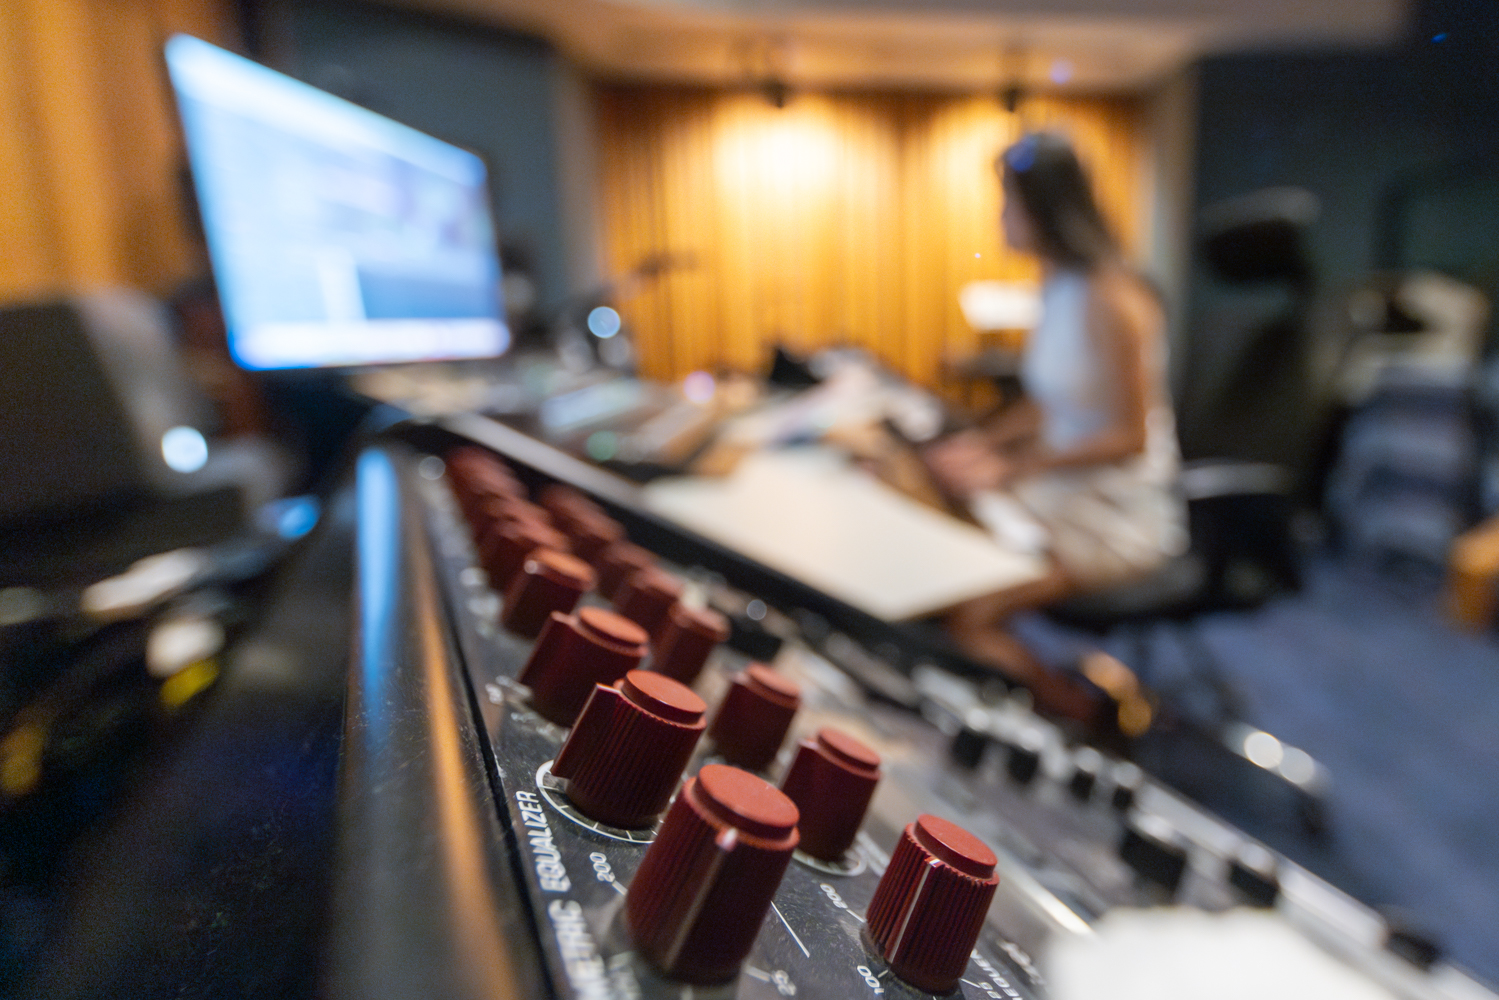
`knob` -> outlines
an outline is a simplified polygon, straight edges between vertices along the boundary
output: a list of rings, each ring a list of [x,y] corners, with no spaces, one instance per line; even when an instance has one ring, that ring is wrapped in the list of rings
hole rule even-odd
[[[730,631],[725,617],[710,609],[693,609],[676,602],[668,608],[667,619],[660,639],[654,646],[653,669],[688,685],[695,680],[713,649],[727,638]]]
[[[1089,801],[1097,785],[1099,773],[1103,763],[1102,754],[1088,746],[1078,750],[1072,758],[1073,771],[1068,780],[1068,791],[1075,800],[1084,803]]]
[[[470,529],[472,536],[476,541],[484,535],[493,523],[494,518],[486,509],[486,505],[501,498],[492,494],[484,493],[472,493],[455,488],[455,493],[460,510]]]
[[[683,786],[634,876],[625,903],[626,922],[639,951],[670,978],[693,984],[714,984],[732,979],[753,944],[798,841],[796,806],[781,792],[757,776],[725,765],[707,765]]]
[[[1006,761],[1006,769],[1011,778],[1022,786],[1029,785],[1037,775],[1041,760],[1041,747],[1033,738],[1021,737],[1019,741],[1009,745]]]
[[[552,612],[570,613],[583,595],[594,586],[594,572],[585,562],[571,555],[544,548],[537,548],[528,554],[521,568],[512,578],[505,594],[501,623],[507,630],[526,638],[536,639]]]
[[[663,675],[633,669],[614,686],[596,685],[553,765],[552,774],[568,780],[567,795],[574,805],[588,817],[615,827],[636,828],[649,826],[665,809],[683,774],[693,749],[705,727],[706,703],[688,688]]]
[[[446,458],[452,490],[460,508],[477,534],[486,520],[481,508],[486,501],[501,498],[524,497],[525,489],[496,458],[472,458],[472,453],[459,448]]]
[[[878,754],[853,737],[832,728],[823,728],[811,739],[801,741],[780,788],[796,805],[800,813],[800,849],[806,854],[828,861],[838,861],[852,844],[880,777]]]
[[[1187,869],[1188,856],[1186,848],[1174,830],[1165,820],[1153,815],[1140,815],[1132,818],[1125,826],[1119,846],[1119,857],[1136,872],[1139,877],[1160,886],[1170,895],[1174,895]]]
[[[1129,811],[1133,806],[1143,783],[1143,776],[1138,766],[1127,762],[1117,765],[1113,772],[1114,786],[1110,796],[1110,807],[1120,813]]]
[[[620,587],[613,602],[618,612],[641,625],[656,639],[662,633],[670,607],[679,600],[683,587],[674,575],[656,566],[649,566],[632,573]]]
[[[590,562],[595,561],[605,549],[625,538],[624,528],[616,521],[604,514],[599,513],[569,519],[561,523],[561,527],[571,540],[574,551]]]
[[[551,515],[540,507],[527,501],[511,497],[485,496],[467,508],[466,512],[481,550],[489,535],[501,525],[517,521],[523,521],[552,528]]]
[[[961,767],[972,771],[978,767],[989,744],[990,738],[987,733],[965,724],[958,730],[949,746],[949,754],[952,760]]]
[[[866,912],[868,937],[896,975],[920,990],[942,994],[955,988],[966,969],[999,880],[993,872],[997,861],[992,851],[973,835],[954,824],[931,815],[923,815],[905,828]]]
[[[599,576],[598,588],[601,595],[613,602],[619,588],[629,576],[637,570],[657,564],[656,556],[644,548],[626,541],[619,541],[609,546],[599,554],[595,561]]]
[[[518,678],[520,682],[530,687],[532,707],[542,716],[559,725],[570,727],[597,684],[612,684],[638,665],[647,652],[647,634],[634,623],[605,609],[585,606],[572,615],[552,612]]]
[[[603,515],[603,510],[579,490],[559,483],[553,483],[542,488],[537,495],[537,501],[550,512],[559,526],[577,516],[585,516],[589,514]]]
[[[543,508],[526,500],[509,496],[487,496],[478,503],[478,509],[488,527],[498,523],[518,520],[524,520],[552,526],[551,515]]]
[[[460,497],[480,495],[496,495],[522,497],[525,493],[524,487],[517,481],[509,467],[494,454],[473,446],[464,446],[448,451],[444,457],[454,486]]]
[[[1274,906],[1280,891],[1275,858],[1268,850],[1257,844],[1250,843],[1244,845],[1230,862],[1228,872],[1228,882],[1253,906],[1268,908]]]
[[[763,664],[752,664],[733,678],[708,733],[718,752],[731,763],[749,770],[762,770],[774,759],[800,703],[798,685]]]
[[[511,495],[491,492],[471,492],[459,489],[457,496],[460,509],[469,525],[474,538],[479,540],[500,518],[500,505],[527,503]]]
[[[479,559],[489,576],[491,585],[502,594],[506,591],[511,580],[520,569],[528,555],[536,549],[544,547],[558,551],[568,551],[569,543],[566,537],[551,527],[533,521],[518,520],[494,525],[479,545]]]

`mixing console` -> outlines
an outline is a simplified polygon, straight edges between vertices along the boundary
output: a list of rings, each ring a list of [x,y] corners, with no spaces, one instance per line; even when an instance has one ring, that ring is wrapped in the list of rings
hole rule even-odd
[[[560,997],[1040,998],[1049,995],[1040,966],[1052,942],[1091,934],[1102,915],[1121,908],[1171,904],[1210,914],[1242,905],[1270,910],[1393,996],[1493,997],[1457,970],[1398,950],[1378,915],[1107,753],[1074,743],[1016,696],[928,667],[898,680],[878,698],[805,640],[794,613],[786,615],[702,567],[672,565],[634,542],[597,499],[468,443],[430,454],[391,444],[386,450],[404,490],[417,498],[458,660],[466,673],[496,807],[550,988]]]

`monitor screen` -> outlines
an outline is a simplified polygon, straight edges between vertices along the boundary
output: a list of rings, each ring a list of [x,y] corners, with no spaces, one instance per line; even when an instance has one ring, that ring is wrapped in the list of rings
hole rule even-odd
[[[238,364],[253,371],[494,357],[503,353],[510,341],[500,296],[500,270],[483,162],[478,156],[192,37],[177,35],[166,44],[166,58],[176,96],[231,351]]]

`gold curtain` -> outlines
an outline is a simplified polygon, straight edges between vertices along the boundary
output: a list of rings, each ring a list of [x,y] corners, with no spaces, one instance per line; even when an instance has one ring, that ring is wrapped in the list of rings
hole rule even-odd
[[[602,207],[610,267],[622,274],[656,251],[677,254],[688,260],[621,305],[636,334],[645,374],[671,380],[697,369],[761,370],[777,340],[801,351],[837,342],[864,345],[903,373],[927,385],[939,384],[943,358],[973,350],[977,336],[963,320],[957,297],[961,285],[981,279],[1035,280],[1035,264],[1004,249],[997,225],[1000,192],[992,166],[997,153],[1025,129],[1052,128],[1069,134],[1092,171],[1102,206],[1128,251],[1138,245],[1141,189],[1140,107],[1128,100],[1030,99],[1017,120],[992,98],[925,95],[798,95],[779,110],[755,92],[613,85],[599,90]]]
[[[233,18],[228,0],[8,0],[0,5],[0,302],[29,299],[65,290],[106,284],[127,285],[162,294],[202,266],[181,218],[177,173],[183,155],[160,52],[167,36],[180,30],[224,45],[232,35]]]

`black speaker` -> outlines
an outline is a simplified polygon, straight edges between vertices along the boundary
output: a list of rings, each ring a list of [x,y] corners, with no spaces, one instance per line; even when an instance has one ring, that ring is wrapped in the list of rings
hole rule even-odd
[[[69,566],[79,574],[112,570],[125,560],[182,545],[202,544],[224,536],[243,522],[240,491],[208,468],[208,443],[202,431],[211,412],[175,357],[166,310],[153,299],[135,292],[110,290],[0,309],[0,581],[48,576]]]
[[[198,427],[206,415],[173,353],[165,311],[150,298],[129,292],[111,291],[0,310],[0,470],[0,519],[62,515],[117,500],[192,491],[195,473],[206,461],[206,443]]]

